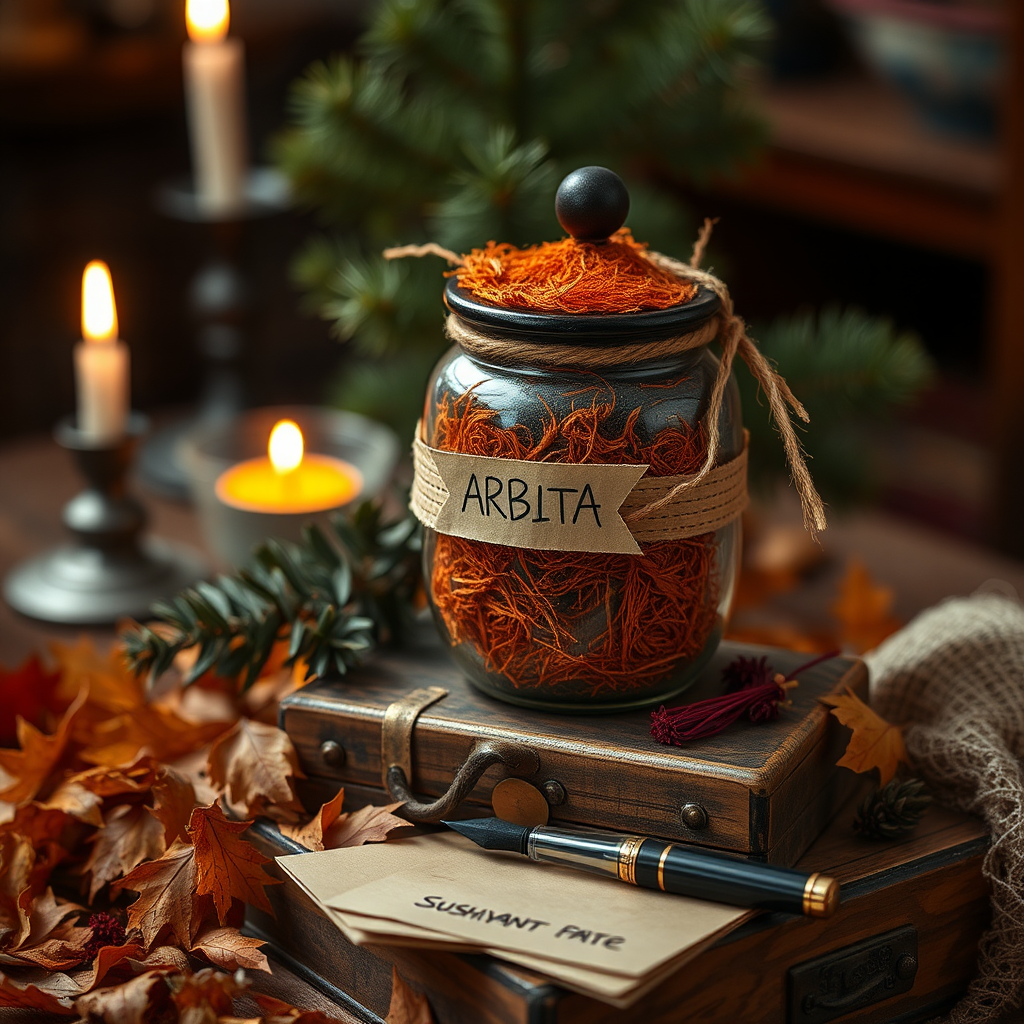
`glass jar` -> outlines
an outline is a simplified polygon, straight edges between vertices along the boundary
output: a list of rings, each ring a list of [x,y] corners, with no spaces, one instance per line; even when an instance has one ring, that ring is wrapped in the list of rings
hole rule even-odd
[[[665,700],[687,688],[717,648],[732,601],[740,554],[739,518],[701,536],[639,543],[642,555],[526,549],[426,531],[424,554],[428,597],[439,631],[474,686],[506,702],[554,711],[603,711],[643,706]],[[718,312],[718,297],[704,289],[687,305],[645,313],[588,316],[532,313],[480,304],[450,279],[444,296],[451,311],[489,337],[536,343],[529,350],[542,353],[544,344],[624,348],[622,361],[587,370],[551,367],[541,358],[509,361],[490,353],[486,359],[455,344],[440,361],[429,381],[421,439],[437,450],[550,462],[648,464],[647,477],[696,473],[706,458],[705,416],[719,361],[706,345],[637,363],[628,357],[628,348],[696,331]],[[744,445],[738,389],[730,377],[719,417],[720,465],[740,455]]]

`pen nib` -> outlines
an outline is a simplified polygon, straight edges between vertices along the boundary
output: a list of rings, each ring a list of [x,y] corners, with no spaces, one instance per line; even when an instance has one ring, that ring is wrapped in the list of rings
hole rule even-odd
[[[454,821],[445,821],[441,823],[468,838],[484,849],[519,853],[526,856],[528,838],[533,828],[526,826],[522,826],[494,817]]]

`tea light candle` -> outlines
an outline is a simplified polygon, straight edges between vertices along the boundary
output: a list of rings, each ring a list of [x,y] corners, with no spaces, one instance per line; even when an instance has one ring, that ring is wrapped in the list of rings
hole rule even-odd
[[[197,199],[201,208],[212,214],[226,214],[238,209],[243,204],[247,166],[247,149],[244,92],[244,48],[241,39],[227,37],[230,13],[227,0],[186,0],[186,21],[190,42],[186,43],[183,52],[184,75]]]
[[[282,420],[276,424],[270,436],[267,456],[241,462],[222,473],[215,483],[215,495],[224,504],[243,511],[272,514],[307,514],[339,508],[354,499],[362,490],[362,476],[355,467],[339,459],[317,454],[305,454],[303,437],[297,425],[292,420]]]
[[[82,282],[82,326],[83,340],[75,346],[74,357],[77,399],[77,426],[86,441],[101,445],[117,441],[123,436],[129,407],[129,354],[127,346],[118,338],[118,323],[109,268],[104,262],[96,260],[89,263],[85,269]]]

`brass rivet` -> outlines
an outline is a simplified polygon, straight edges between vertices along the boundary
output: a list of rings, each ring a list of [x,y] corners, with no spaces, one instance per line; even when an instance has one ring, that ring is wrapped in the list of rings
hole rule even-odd
[[[912,954],[903,954],[896,963],[896,972],[899,977],[903,979],[911,978],[917,973],[918,967],[918,961]]]
[[[701,805],[694,803],[689,803],[684,805],[681,811],[681,819],[684,826],[693,831],[700,831],[706,829],[709,823],[709,818],[707,812]]]
[[[566,801],[567,795],[564,786],[556,780],[549,780],[544,782],[541,788],[544,795],[549,805],[554,806],[560,806]]]
[[[326,740],[320,746],[319,750],[321,759],[326,766],[333,768],[340,768],[346,763],[347,755],[345,748],[340,744],[334,740]]]

